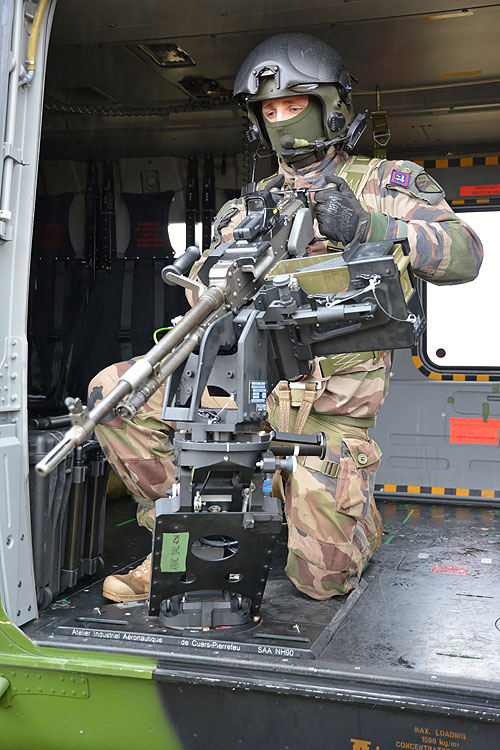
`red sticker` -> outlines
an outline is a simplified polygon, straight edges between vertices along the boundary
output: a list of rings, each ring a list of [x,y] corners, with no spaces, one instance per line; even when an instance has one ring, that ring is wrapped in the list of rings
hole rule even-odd
[[[465,197],[478,197],[490,195],[496,195],[500,194],[500,184],[492,184],[488,185],[482,185],[460,186],[460,196]]]
[[[500,419],[489,419],[486,421],[480,418],[456,418],[450,417],[450,428],[449,443],[464,443],[490,445],[498,445],[499,440],[498,435],[500,428]]]
[[[393,169],[391,175],[389,182],[393,184],[401,185],[407,188],[410,182],[411,174],[408,172],[404,172],[399,170]]]
[[[448,574],[457,575],[467,575],[469,568],[466,566],[453,565],[441,564],[434,564],[431,572],[436,573]]]

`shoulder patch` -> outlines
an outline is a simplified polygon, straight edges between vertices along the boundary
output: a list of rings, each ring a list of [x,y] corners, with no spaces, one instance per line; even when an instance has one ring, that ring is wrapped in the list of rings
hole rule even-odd
[[[431,205],[435,205],[445,197],[444,191],[437,181],[432,177],[420,166],[412,162],[406,161],[391,170],[389,179],[386,178],[385,186],[389,188],[403,188],[412,195],[422,200]]]
[[[423,170],[421,169],[409,186],[409,191],[414,195],[431,205],[435,205],[445,198],[445,193],[443,189],[436,180]]]
[[[409,187],[411,177],[411,173],[405,169],[393,169],[390,176],[389,184],[393,184],[405,187]]]
[[[430,193],[430,194],[443,192],[441,186],[429,175],[425,172],[420,172],[422,173],[418,174],[415,180],[415,185],[418,190],[423,193]]]

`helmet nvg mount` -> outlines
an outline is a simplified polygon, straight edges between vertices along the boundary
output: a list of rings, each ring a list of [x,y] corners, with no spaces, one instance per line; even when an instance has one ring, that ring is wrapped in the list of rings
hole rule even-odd
[[[235,80],[234,93],[237,102],[247,109],[253,132],[267,148],[272,148],[261,110],[261,101],[268,99],[299,95],[309,95],[321,103],[323,139],[308,143],[307,133],[291,147],[282,141],[281,155],[286,161],[287,156],[308,155],[316,153],[321,159],[329,145],[342,143],[345,150],[351,151],[366,128],[366,116],[362,114],[354,115],[350,93],[352,89],[351,80],[355,80],[347,71],[339,54],[326,43],[310,35],[302,33],[284,33],[270,38],[256,47],[247,57],[241,66]]]

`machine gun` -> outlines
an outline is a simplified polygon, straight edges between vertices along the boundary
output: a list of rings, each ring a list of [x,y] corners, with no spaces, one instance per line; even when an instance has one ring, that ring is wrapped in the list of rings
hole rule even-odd
[[[162,270],[163,279],[189,288],[199,295],[198,301],[169,332],[121,377],[114,389],[90,411],[84,408],[79,399],[66,401],[73,425],[61,441],[36,466],[36,472],[46,476],[74,448],[90,436],[96,425],[114,410],[124,418],[130,418],[185,360],[200,343],[205,332],[212,322],[231,310],[237,311],[250,302],[263,284],[267,275],[279,260],[304,252],[314,233],[310,210],[304,206],[304,201],[291,192],[280,196],[277,204],[270,192],[264,191],[246,199],[247,215],[237,231],[236,241],[217,247],[213,256],[207,286],[184,277],[199,256],[197,247],[189,247],[182,257]]]
[[[272,491],[272,477],[277,470],[292,471],[298,455],[323,455],[324,443],[320,436],[286,435],[259,430],[266,415],[266,396],[280,379],[294,379],[308,375],[311,359],[337,353],[413,346],[425,323],[413,282],[404,240],[360,244],[353,242],[345,252],[308,257],[305,250],[314,238],[312,215],[305,193],[261,191],[246,197],[246,217],[234,231],[234,240],[219,245],[207,258],[196,281],[184,275],[198,256],[197,248],[189,248],[180,260],[162,270],[163,281],[189,288],[200,296],[194,306],[147,354],[127,371],[113,390],[87,414],[79,403],[70,403],[73,425],[62,441],[36,467],[39,473],[46,474],[113,409],[124,419],[130,419],[168,378],[163,417],[178,424],[174,444],[177,469],[176,480],[168,497],[157,500],[149,613],[158,615],[165,626],[176,628],[250,627],[258,615],[274,545],[282,523],[281,504]],[[201,397],[206,388],[217,388],[226,400],[219,409],[204,409]]]

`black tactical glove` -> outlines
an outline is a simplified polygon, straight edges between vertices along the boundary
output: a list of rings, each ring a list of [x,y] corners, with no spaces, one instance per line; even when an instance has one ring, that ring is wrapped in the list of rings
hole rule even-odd
[[[365,241],[368,235],[370,226],[370,213],[365,211],[344,179],[335,175],[333,175],[327,180],[337,186],[316,191],[315,196],[315,212],[321,234],[334,242],[340,242],[345,245],[349,244],[355,237],[361,242]]]

